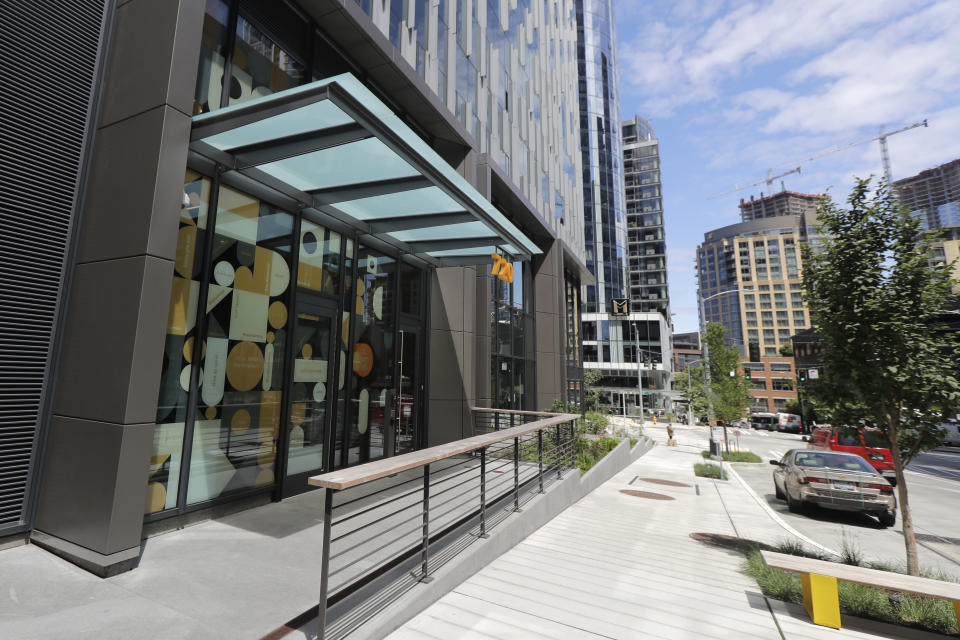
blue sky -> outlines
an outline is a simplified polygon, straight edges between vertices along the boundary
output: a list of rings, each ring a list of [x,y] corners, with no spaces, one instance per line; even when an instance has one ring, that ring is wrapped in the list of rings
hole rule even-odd
[[[738,201],[766,190],[765,184],[710,200],[711,195],[766,178],[768,168],[779,168],[775,174],[800,165],[803,173],[784,177],[786,189],[812,193],[830,192],[843,201],[855,176],[882,175],[878,142],[864,143],[810,162],[799,161],[836,146],[876,136],[884,125],[889,131],[927,118],[930,125],[888,138],[894,181],[960,156],[960,0],[824,0],[751,2],[698,0],[649,1],[616,0],[620,81],[624,119],[637,113],[651,121],[660,139],[671,303],[676,331],[697,330],[694,255],[705,231],[739,221]]]

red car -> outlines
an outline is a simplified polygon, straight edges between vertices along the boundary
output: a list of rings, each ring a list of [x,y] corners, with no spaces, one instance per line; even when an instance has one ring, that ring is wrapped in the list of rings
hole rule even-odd
[[[893,462],[888,443],[885,436],[880,430],[868,428],[855,430],[851,429],[841,429],[829,427],[816,427],[813,433],[808,448],[853,453],[861,456],[891,484],[895,486],[896,480]]]

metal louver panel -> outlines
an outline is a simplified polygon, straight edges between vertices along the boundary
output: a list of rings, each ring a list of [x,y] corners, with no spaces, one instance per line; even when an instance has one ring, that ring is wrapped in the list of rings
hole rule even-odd
[[[0,98],[0,537],[28,527],[27,503],[39,426],[44,413],[47,379],[62,293],[61,288],[84,157],[106,5],[106,0],[20,0],[0,4],[0,67],[4,80]]]

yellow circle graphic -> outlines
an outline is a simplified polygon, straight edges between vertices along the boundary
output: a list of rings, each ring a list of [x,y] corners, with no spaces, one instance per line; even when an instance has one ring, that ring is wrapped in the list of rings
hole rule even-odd
[[[284,303],[280,301],[275,301],[270,306],[268,312],[268,319],[271,326],[276,329],[279,329],[286,325],[288,314],[287,309]]]
[[[248,391],[253,389],[260,380],[263,374],[264,360],[263,354],[260,349],[255,343],[245,341],[237,344],[230,352],[227,358],[225,371],[226,377],[233,388],[239,391]]]

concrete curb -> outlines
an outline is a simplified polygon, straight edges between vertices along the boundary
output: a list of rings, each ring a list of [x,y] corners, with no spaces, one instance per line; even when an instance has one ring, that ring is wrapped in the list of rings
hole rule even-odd
[[[843,555],[815,541],[803,534],[787,523],[746,483],[729,462],[725,462],[724,464],[729,471],[756,502],[771,518],[776,523],[788,532],[808,544],[816,548],[820,549],[837,557]]]
[[[551,486],[543,495],[537,496],[524,505],[522,513],[512,515],[490,532],[490,538],[478,541],[432,574],[433,582],[418,584],[348,636],[360,638],[383,638],[410,620],[541,527],[631,464],[653,448],[654,442],[646,436],[642,436],[632,451],[626,438],[582,477],[576,469],[568,471],[563,479]],[[308,637],[312,637],[316,622],[315,618],[301,629]]]

